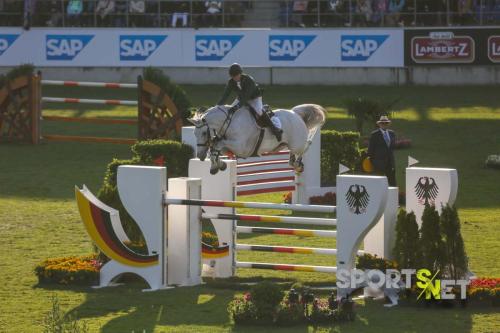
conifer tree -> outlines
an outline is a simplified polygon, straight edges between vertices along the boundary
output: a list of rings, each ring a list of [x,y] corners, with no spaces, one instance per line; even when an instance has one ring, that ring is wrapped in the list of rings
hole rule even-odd
[[[440,230],[440,217],[434,206],[426,205],[422,217],[422,223],[420,231],[420,244],[419,249],[422,268],[423,267],[435,272],[442,269],[443,247]]]
[[[396,236],[395,245],[393,249],[393,255],[394,259],[398,264],[400,268],[415,268],[417,264],[418,254],[418,248],[419,238],[418,227],[414,213],[407,214],[405,210],[401,209],[398,214],[396,226]]]
[[[443,246],[443,261],[441,265],[446,276],[455,280],[464,278],[465,275],[468,269],[467,257],[465,251],[464,244],[460,229],[460,222],[457,210],[455,206],[447,205],[442,208],[440,220],[440,229],[442,234]]]

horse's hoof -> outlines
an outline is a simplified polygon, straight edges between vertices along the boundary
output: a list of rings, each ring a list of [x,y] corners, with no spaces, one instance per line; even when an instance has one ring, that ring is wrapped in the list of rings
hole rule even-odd
[[[218,168],[214,169],[210,169],[210,174],[213,175],[217,174],[219,170]]]
[[[219,165],[219,170],[223,171],[227,169],[227,163],[225,162],[221,162]]]
[[[298,165],[295,165],[295,169],[294,167],[296,173],[299,174],[304,172],[304,165],[301,161]]]
[[[300,174],[304,172],[304,167],[297,167],[296,169],[295,167],[295,172],[296,174]]]

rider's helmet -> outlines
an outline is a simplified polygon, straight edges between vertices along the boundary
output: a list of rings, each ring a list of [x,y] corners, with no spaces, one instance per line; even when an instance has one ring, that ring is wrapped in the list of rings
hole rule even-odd
[[[242,74],[243,71],[241,67],[238,63],[233,63],[229,68],[229,74],[232,78],[233,77],[239,74]]]

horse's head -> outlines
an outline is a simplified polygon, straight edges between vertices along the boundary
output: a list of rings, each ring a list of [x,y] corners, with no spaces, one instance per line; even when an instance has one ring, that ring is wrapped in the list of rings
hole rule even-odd
[[[212,145],[214,137],[219,130],[220,126],[218,119],[216,119],[220,117],[214,117],[216,111],[222,106],[215,106],[217,107],[212,107],[205,111],[205,109],[199,109],[192,118],[188,119],[189,122],[195,126],[195,134],[197,142],[197,157],[203,162],[207,156],[208,152]]]

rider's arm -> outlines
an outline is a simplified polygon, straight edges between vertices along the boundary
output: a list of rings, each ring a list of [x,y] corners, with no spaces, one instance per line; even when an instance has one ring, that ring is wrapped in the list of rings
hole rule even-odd
[[[218,105],[223,105],[231,93],[232,89],[231,81],[230,79],[227,83],[222,96],[217,104]]]

